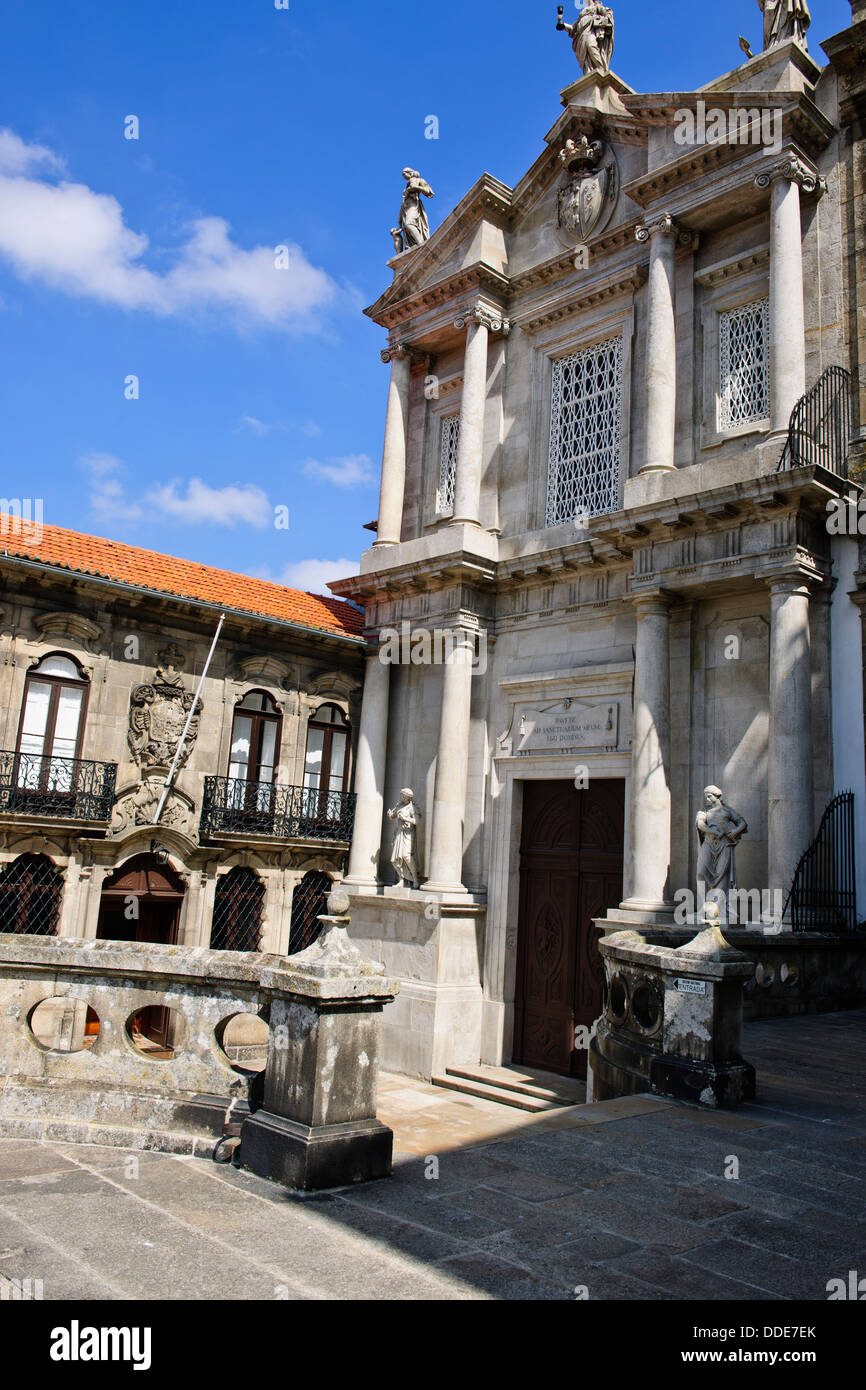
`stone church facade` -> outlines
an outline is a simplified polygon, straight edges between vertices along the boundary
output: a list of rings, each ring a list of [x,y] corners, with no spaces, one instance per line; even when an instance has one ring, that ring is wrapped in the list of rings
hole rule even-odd
[[[327,893],[345,869],[354,811],[352,780],[363,668],[362,614],[352,605],[48,525],[36,529],[4,516],[0,580],[0,931],[289,953],[313,941]],[[222,613],[226,616],[197,705],[194,696]],[[190,715],[175,777],[160,810],[165,783]]]
[[[386,331],[390,374],[377,537],[355,576],[330,587],[365,606],[368,649],[356,778],[357,814],[348,878],[355,940],[402,983],[385,1019],[385,1066],[423,1076],[511,1061],[577,1076],[586,1069],[575,1035],[601,1012],[598,932],[630,926],[655,935],[674,931],[677,894],[696,885],[695,814],[713,784],[749,824],[736,853],[736,884],[764,903],[744,925],[777,953],[795,938],[777,912],[834,796],[852,789],[859,854],[856,919],[866,918],[862,630],[866,577],[859,537],[827,527],[837,498],[859,497],[864,441],[862,78],[864,6],[850,29],[826,42],[824,66],[794,38],[773,45],[697,92],[638,94],[612,72],[590,72],[567,86],[539,158],[514,188],[484,174],[431,236],[391,259],[392,283],[366,313]],[[394,883],[391,818],[405,788],[418,811],[416,883]],[[798,972],[772,966],[762,976],[782,993]],[[708,116],[727,136],[707,139]]]

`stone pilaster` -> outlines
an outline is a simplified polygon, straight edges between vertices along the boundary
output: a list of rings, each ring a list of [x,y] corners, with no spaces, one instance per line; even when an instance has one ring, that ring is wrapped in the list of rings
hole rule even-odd
[[[405,484],[411,362],[410,352],[404,343],[381,352],[383,362],[390,362],[391,367],[381,474],[380,495],[376,545],[397,544],[401,538]]]
[[[812,193],[820,190],[822,183],[815,171],[796,155],[791,154],[757,175],[755,181],[757,187],[770,189],[769,344],[770,400],[771,431],[777,434],[787,431],[792,410],[806,389],[805,348],[805,327],[800,196],[802,191]]]
[[[634,708],[631,781],[631,896],[621,905],[626,909],[643,912],[666,913],[671,911],[668,886],[671,843],[670,698],[670,597],[658,590],[634,597],[637,620],[635,651]]]
[[[650,242],[650,261],[647,288],[647,307],[645,389],[646,416],[645,457],[640,473],[672,470],[674,466],[676,411],[675,251],[680,235],[690,238],[667,213],[647,220],[634,234],[639,242]]]
[[[356,803],[354,829],[346,882],[354,886],[375,885],[377,881],[383,810],[390,687],[390,665],[380,660],[380,651],[377,647],[367,658],[355,771]]]
[[[771,599],[768,770],[768,888],[788,894],[800,856],[810,843],[815,832],[813,772],[810,613],[810,591],[798,574],[774,576],[769,582]]]
[[[474,650],[474,633],[458,628],[444,664],[437,759],[435,775],[429,870],[424,889],[448,892],[466,892],[462,879],[462,859],[469,747],[472,665]]]
[[[455,467],[453,522],[480,525],[480,504],[487,383],[487,361],[489,332],[508,331],[507,320],[480,304],[476,304],[455,319],[457,329],[466,328],[466,338],[458,446]]]

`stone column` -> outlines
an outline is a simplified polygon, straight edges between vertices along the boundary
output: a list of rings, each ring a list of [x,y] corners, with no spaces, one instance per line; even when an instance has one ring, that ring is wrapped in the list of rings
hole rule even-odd
[[[474,650],[474,633],[458,628],[454,634],[454,644],[444,664],[437,761],[435,777],[429,870],[423,888],[436,891],[466,892],[462,879],[462,857],[468,764],[472,670]]]
[[[455,327],[467,329],[458,444],[455,465],[455,482],[453,522],[479,525],[485,415],[487,391],[487,356],[489,331],[508,331],[507,321],[477,303],[455,320]]]
[[[382,352],[382,360],[391,364],[381,477],[377,537],[373,546],[399,543],[401,536],[406,466],[411,360],[408,348],[401,344]]]
[[[635,651],[634,710],[630,799],[631,803],[631,895],[622,906],[633,910],[668,913],[672,910],[668,897],[671,835],[670,750],[670,657],[669,653],[670,599],[662,590],[635,596],[637,627]]]
[[[380,660],[380,650],[377,646],[367,657],[356,759],[355,780],[356,803],[354,828],[346,881],[350,885],[376,885],[378,860],[381,842],[390,687],[390,665]]]
[[[676,384],[675,269],[675,250],[681,230],[669,214],[661,214],[635,229],[638,242],[650,242],[650,262],[647,289],[647,319],[645,361],[645,461],[639,473],[672,470],[675,466]]]
[[[815,834],[813,774],[811,664],[809,589],[798,574],[771,578],[770,583],[771,604],[768,769],[768,888],[788,894],[800,856]]]
[[[790,156],[756,176],[755,183],[759,188],[770,188],[769,355],[771,427],[772,432],[787,432],[792,410],[806,389],[805,354],[805,332],[800,191],[814,192],[819,186],[819,178],[797,156]]]

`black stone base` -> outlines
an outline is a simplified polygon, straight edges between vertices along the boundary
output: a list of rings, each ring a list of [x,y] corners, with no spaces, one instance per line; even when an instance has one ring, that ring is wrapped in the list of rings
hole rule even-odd
[[[319,1190],[388,1177],[391,1172],[393,1132],[375,1119],[312,1127],[306,1126],[260,1108],[243,1123],[239,1159],[242,1167],[289,1188],[305,1190]]]
[[[754,1067],[742,1060],[718,1065],[672,1056],[663,1055],[652,1061],[650,1071],[652,1092],[676,1099],[729,1108],[754,1099],[756,1088],[756,1075]]]

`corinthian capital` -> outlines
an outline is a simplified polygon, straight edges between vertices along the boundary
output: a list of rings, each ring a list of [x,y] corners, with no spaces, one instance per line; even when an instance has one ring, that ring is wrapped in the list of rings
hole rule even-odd
[[[491,332],[502,332],[507,335],[510,330],[510,321],[500,313],[479,301],[462,311],[455,317],[454,324],[457,329],[464,329],[471,321],[484,326]]]
[[[778,162],[762,170],[755,178],[756,186],[763,189],[770,187],[775,180],[783,180],[797,184],[803,193],[811,194],[816,192],[823,193],[826,188],[826,182],[813,167],[795,154],[790,154]]]

